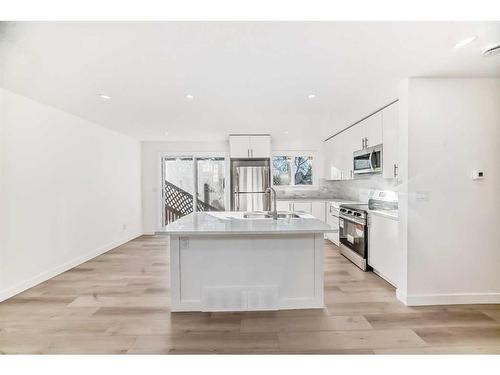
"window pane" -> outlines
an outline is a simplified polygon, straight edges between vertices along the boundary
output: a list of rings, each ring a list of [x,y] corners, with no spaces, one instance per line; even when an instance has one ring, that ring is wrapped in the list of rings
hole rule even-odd
[[[313,160],[312,156],[299,156],[295,158],[294,163],[295,171],[294,175],[295,185],[312,185],[313,176],[312,175],[312,164]]]
[[[291,158],[284,156],[273,156],[272,160],[273,168],[273,184],[275,185],[284,186],[292,184],[291,162]]]
[[[197,207],[198,211],[223,211],[225,208],[224,200],[225,184],[225,162],[223,157],[214,157],[212,158],[197,158],[197,190],[198,196]]]

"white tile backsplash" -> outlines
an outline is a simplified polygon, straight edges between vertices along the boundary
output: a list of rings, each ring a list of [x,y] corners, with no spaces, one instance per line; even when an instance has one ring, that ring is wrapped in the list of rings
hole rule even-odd
[[[363,202],[367,202],[369,197],[370,190],[387,190],[392,191],[396,190],[396,180],[384,179],[381,174],[369,174],[367,175],[357,175],[354,180],[334,181],[320,179],[318,190],[301,190],[297,189],[283,190],[278,191],[278,198],[306,198],[320,198],[329,199],[338,198]]]

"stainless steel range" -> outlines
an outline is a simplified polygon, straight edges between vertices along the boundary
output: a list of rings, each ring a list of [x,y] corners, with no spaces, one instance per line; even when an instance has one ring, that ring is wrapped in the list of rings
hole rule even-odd
[[[340,252],[343,255],[360,268],[365,271],[369,269],[367,262],[368,242],[368,233],[367,218],[368,204],[343,204],[340,206],[339,225],[340,247]]]
[[[339,222],[340,252],[347,258],[360,268],[365,271],[373,269],[368,264],[368,218],[370,210],[393,212],[398,210],[398,200],[397,193],[392,191],[377,191],[375,190],[370,192],[370,197],[367,204],[350,204],[348,203],[340,205]]]

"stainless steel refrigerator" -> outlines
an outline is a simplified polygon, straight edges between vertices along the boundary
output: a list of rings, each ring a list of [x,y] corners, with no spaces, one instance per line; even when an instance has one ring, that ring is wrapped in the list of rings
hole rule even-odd
[[[269,159],[263,159],[261,160],[231,160],[231,185],[232,189],[231,200],[231,206],[234,211],[270,211],[270,197],[266,190],[270,185],[270,170]]]

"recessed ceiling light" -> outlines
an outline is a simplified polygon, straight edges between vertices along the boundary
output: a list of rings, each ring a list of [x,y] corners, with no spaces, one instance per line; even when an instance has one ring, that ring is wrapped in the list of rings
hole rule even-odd
[[[289,131],[284,131],[284,134],[288,135],[289,133]]]
[[[311,93],[311,94],[308,95],[308,99],[310,99],[311,100],[316,98],[316,94]]]
[[[471,36],[464,39],[455,44],[454,48],[457,49],[462,48],[475,41],[478,37],[477,35],[473,35],[475,36]]]
[[[111,97],[107,95],[103,94],[101,94],[99,95],[102,100],[107,101],[111,99]]]
[[[164,134],[167,138],[169,136],[169,132],[167,131],[166,130]]]
[[[187,94],[185,95],[186,99],[191,100],[195,99],[194,98],[194,96],[190,94]]]
[[[493,45],[488,47],[482,52],[483,56],[492,56],[500,53],[500,42],[499,44]]]

